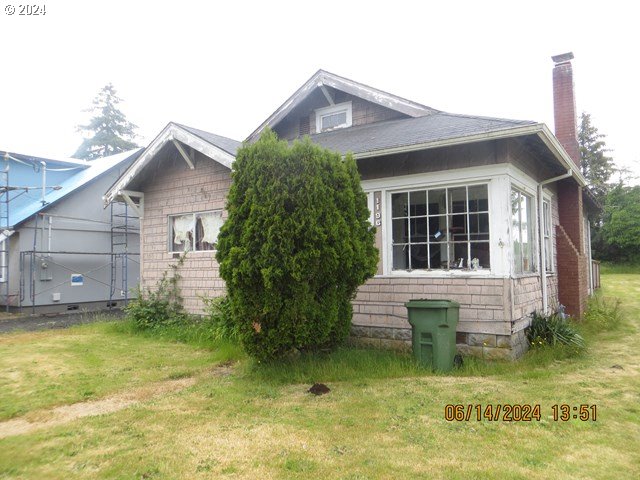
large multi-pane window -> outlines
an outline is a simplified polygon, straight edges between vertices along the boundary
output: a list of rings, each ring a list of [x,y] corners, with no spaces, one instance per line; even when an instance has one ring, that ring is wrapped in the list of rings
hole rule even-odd
[[[169,252],[200,251],[215,250],[216,247],[218,234],[223,223],[222,215],[222,211],[213,211],[209,212],[193,213],[181,215],[169,216]]]
[[[533,206],[532,197],[517,189],[511,189],[511,196],[512,226],[512,236],[514,256],[514,267],[515,273],[523,273],[535,271],[534,255],[534,227]]]
[[[543,230],[545,253],[545,266],[547,272],[553,272],[554,269],[553,260],[552,227],[551,210],[549,201],[543,201]]]
[[[484,184],[458,187],[424,189],[394,193],[391,195],[392,225],[392,256],[393,270],[452,269],[490,269],[489,235],[488,186]]]

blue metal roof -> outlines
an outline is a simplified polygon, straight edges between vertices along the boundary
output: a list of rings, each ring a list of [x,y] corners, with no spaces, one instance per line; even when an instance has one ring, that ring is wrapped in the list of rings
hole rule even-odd
[[[41,161],[47,162],[46,183],[48,188],[44,198],[45,204],[42,204],[42,186],[42,176],[41,171],[28,162],[22,162],[9,158],[10,165],[9,186],[32,187],[32,190],[26,190],[14,191],[9,206],[9,225],[14,227],[41,211],[46,209],[63,198],[125,162],[138,156],[142,149],[136,149],[118,154],[86,162],[82,161],[67,161],[65,166],[61,160],[33,157],[27,157],[37,164]],[[18,154],[9,154],[17,160],[27,160],[26,156]],[[56,162],[56,166],[50,165],[49,161]],[[53,186],[61,188],[53,190]]]

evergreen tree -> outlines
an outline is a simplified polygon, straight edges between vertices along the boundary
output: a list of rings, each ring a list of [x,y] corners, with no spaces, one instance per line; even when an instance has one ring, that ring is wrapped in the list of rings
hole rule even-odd
[[[375,273],[378,257],[374,242],[374,228],[370,226],[366,197],[362,190],[355,162],[350,154],[343,160],[340,155],[321,148],[307,138],[292,145],[278,139],[274,132],[267,130],[256,143],[240,148],[233,166],[233,180],[227,203],[228,217],[219,234],[217,258],[220,264],[220,274],[225,280],[233,318],[245,348],[250,355],[262,360],[280,356],[294,349],[305,350],[331,347],[344,340],[349,333],[352,315],[351,301],[358,287]]]
[[[606,195],[612,187],[610,180],[616,169],[612,158],[607,155],[608,150],[604,140],[606,135],[599,133],[597,128],[591,124],[591,115],[583,111],[580,122],[578,136],[581,160],[581,169],[583,174],[588,182],[589,188],[599,202],[603,203]]]
[[[134,140],[136,136],[135,131],[138,127],[127,120],[125,116],[117,107],[122,100],[117,96],[115,88],[110,83],[103,87],[93,101],[93,106],[86,111],[95,113],[88,124],[78,126],[78,131],[87,132],[92,135],[84,140],[73,156],[76,158],[90,160],[126,151],[138,147]]]

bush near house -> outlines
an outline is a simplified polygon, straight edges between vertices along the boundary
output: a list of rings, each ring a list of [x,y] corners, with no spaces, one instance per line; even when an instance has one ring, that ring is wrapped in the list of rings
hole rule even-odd
[[[308,139],[290,144],[279,140],[274,132],[266,130],[256,143],[244,146],[238,151],[232,174],[233,181],[228,198],[228,218],[220,232],[217,257],[220,264],[220,274],[226,282],[231,313],[243,344],[249,354],[262,360],[280,356],[294,349],[305,350],[333,347],[348,336],[352,314],[351,301],[358,286],[375,273],[378,255],[374,243],[374,230],[368,222],[369,213],[354,159],[349,155],[343,160],[340,155],[316,146]]]
[[[178,284],[181,277],[179,269],[184,263],[185,255],[182,255],[177,263],[170,265],[170,271],[165,271],[154,288],[144,290],[139,287],[136,297],[124,308],[127,315],[139,329],[150,329],[183,323],[189,317],[183,306],[183,301]]]

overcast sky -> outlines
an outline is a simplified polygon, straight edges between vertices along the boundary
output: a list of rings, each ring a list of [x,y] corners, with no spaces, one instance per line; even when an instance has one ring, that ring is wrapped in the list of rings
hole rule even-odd
[[[396,2],[325,0],[321,2],[281,1],[260,2],[130,1],[111,0],[107,2],[48,0],[34,2],[46,6],[46,16],[7,15],[7,5],[18,6],[18,1],[0,0],[0,149],[43,156],[65,157],[72,155],[82,140],[74,127],[88,119],[85,110],[101,87],[112,81],[123,100],[120,108],[139,128],[138,144],[145,145],[171,120],[241,141],[319,68],[356,80],[444,111],[540,121],[553,128],[551,56],[573,50],[578,113],[587,110],[601,133],[605,133],[615,161],[640,175],[640,148],[637,141],[637,122],[631,120],[640,110],[637,17],[633,2],[514,1]]]

